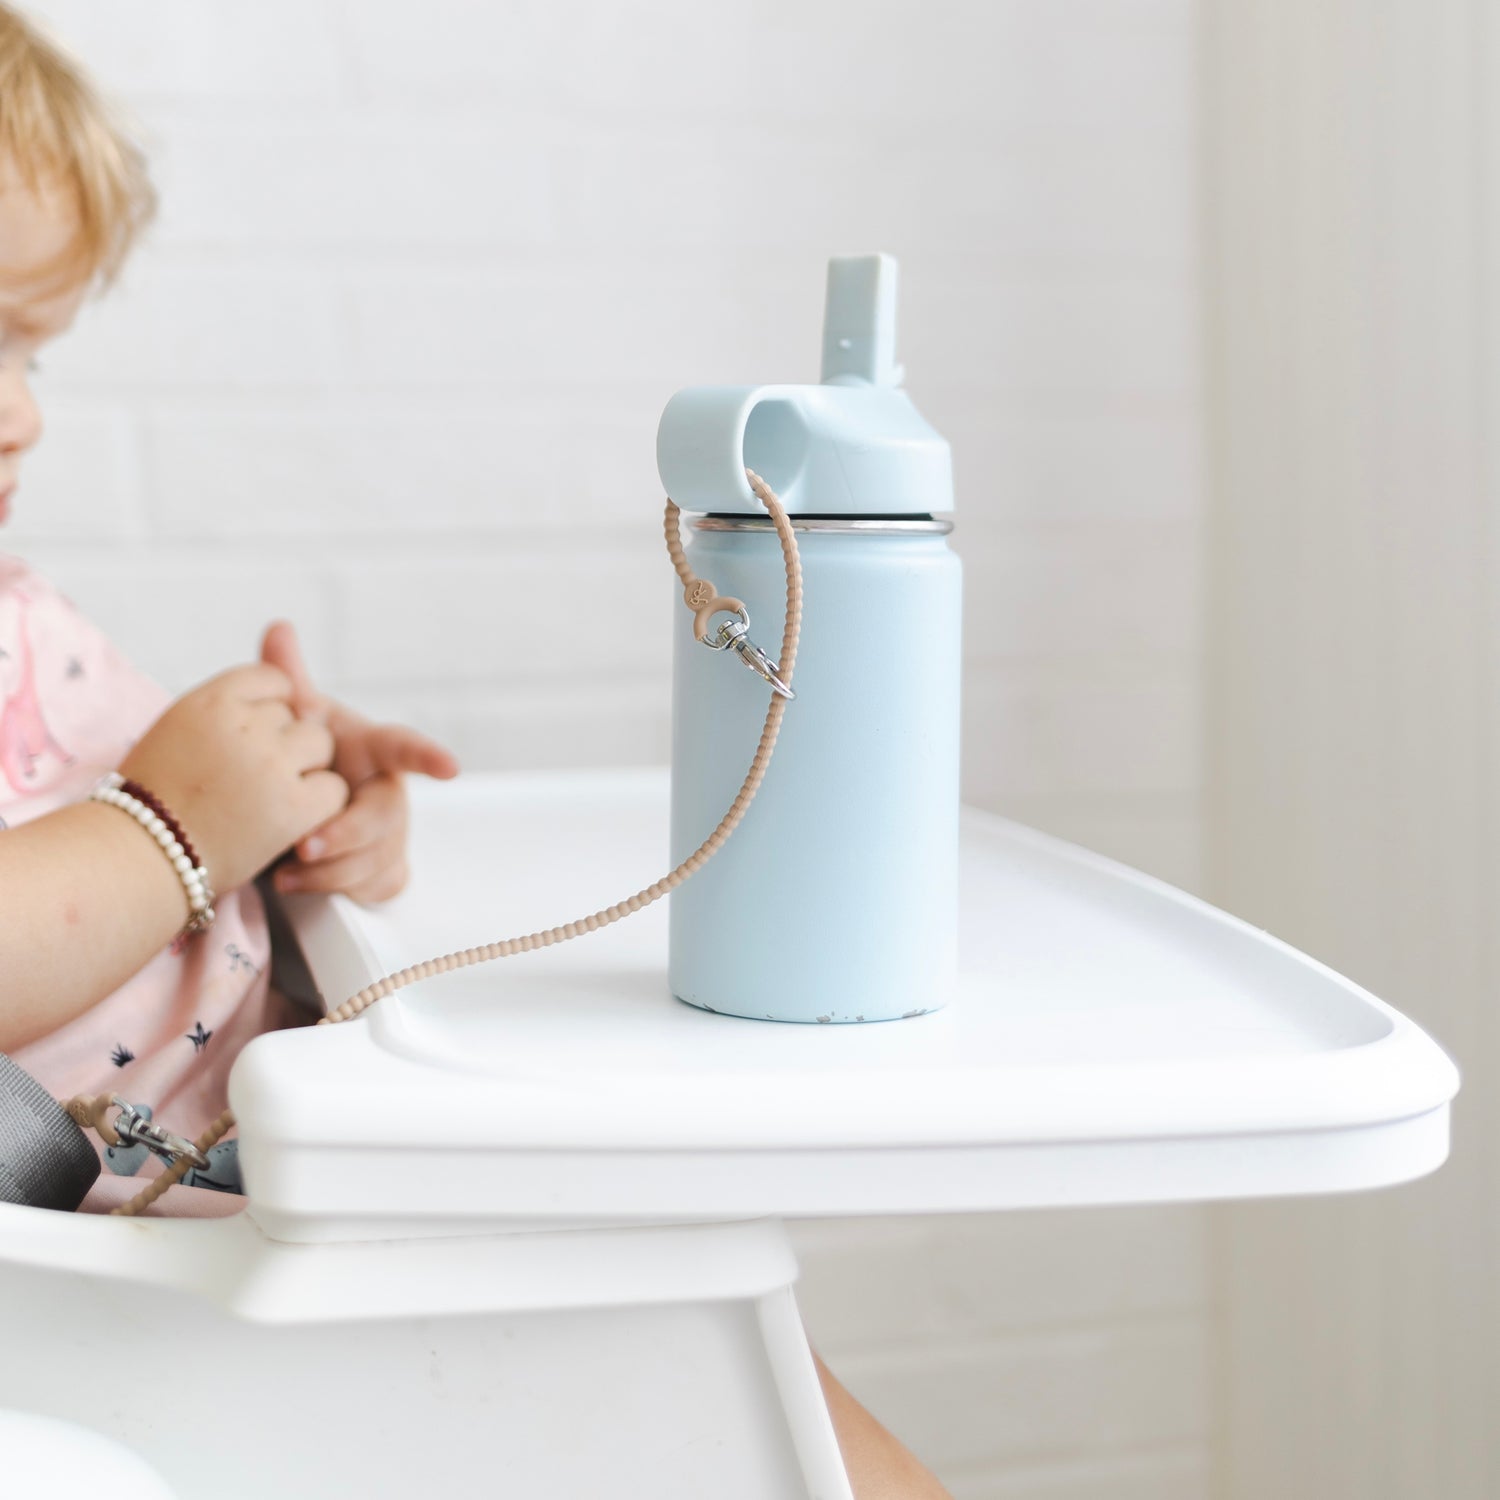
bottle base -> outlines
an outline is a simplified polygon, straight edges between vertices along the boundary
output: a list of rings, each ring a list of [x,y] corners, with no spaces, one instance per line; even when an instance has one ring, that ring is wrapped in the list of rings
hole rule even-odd
[[[824,1013],[759,1012],[712,1005],[703,1000],[689,999],[674,992],[674,998],[679,1002],[716,1015],[755,1020],[772,1021],[793,1024],[866,1024],[916,1018],[939,1011],[946,1002],[939,1001],[901,1011],[872,1011],[868,1013],[851,1013],[832,1010]]]

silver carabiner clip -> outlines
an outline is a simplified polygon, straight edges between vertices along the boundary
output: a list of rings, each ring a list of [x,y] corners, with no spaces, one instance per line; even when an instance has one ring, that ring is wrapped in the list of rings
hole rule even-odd
[[[206,1170],[210,1164],[206,1155],[192,1141],[168,1132],[144,1115],[138,1107],[114,1094],[111,1101],[120,1109],[112,1125],[122,1144],[129,1146],[141,1145],[171,1166],[184,1159],[199,1170]]]
[[[746,666],[763,678],[777,694],[788,700],[794,700],[797,694],[780,678],[778,664],[771,660],[764,651],[753,643],[748,636],[749,615],[742,607],[738,611],[739,621],[724,621],[712,637],[705,636],[702,643],[714,650],[734,649]]]

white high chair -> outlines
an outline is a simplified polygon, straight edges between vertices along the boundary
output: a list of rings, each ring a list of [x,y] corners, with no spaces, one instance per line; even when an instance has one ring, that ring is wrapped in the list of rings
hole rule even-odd
[[[981,813],[968,813],[963,834],[962,995],[945,1011],[879,1026],[805,1027],[718,1017],[673,1001],[665,985],[665,903],[581,941],[428,981],[384,1000],[361,1022],[260,1038],[244,1052],[230,1085],[250,1199],[245,1214],[220,1221],[106,1219],[0,1206],[0,1405],[72,1419],[129,1444],[157,1468],[181,1500],[360,1496],[364,1500],[464,1492],[490,1476],[507,1493],[571,1499],[634,1492],[662,1500],[836,1499],[849,1493],[791,1289],[797,1269],[780,1221],[795,1217],[1207,1199],[1367,1188],[1420,1176],[1444,1161],[1456,1069],[1413,1023],[1325,968],[1163,884]],[[377,912],[322,898],[289,898],[285,913],[313,979],[331,1006],[378,975],[432,954],[534,929],[618,898],[665,868],[668,780],[660,771],[485,777],[414,786],[413,880],[406,894]]]

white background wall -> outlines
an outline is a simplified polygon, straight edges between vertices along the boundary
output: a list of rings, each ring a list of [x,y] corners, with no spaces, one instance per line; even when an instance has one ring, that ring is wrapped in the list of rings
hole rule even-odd
[[[879,248],[902,257],[902,353],[917,404],[954,443],[968,598],[966,784],[968,797],[1193,885],[1200,841],[1199,415],[1194,0],[731,0],[508,0],[504,6],[454,0],[263,0],[239,7],[172,0],[46,0],[37,6],[144,121],[164,201],[160,223],[118,290],[45,360],[40,392],[52,424],[1,543],[48,571],[147,668],[177,689],[247,655],[270,616],[290,615],[326,684],[372,713],[406,718],[447,739],[471,769],[665,760],[671,575],[659,543],[654,421],[673,389],[693,382],[815,379],[824,257]],[[1204,1492],[1209,1425],[1205,1217],[1185,1209],[812,1226],[802,1234],[807,1320],[832,1364],[968,1500],[1187,1500]],[[609,589],[617,638],[549,596],[558,576]]]
[[[1500,1190],[1496,1173],[1500,867],[1500,467],[1500,303],[1495,294],[1500,236],[1500,15],[1489,0],[1210,2],[1205,87],[1215,201],[1212,219],[1215,502],[1211,535],[1210,894],[1352,975],[1426,1026],[1453,1053],[1463,1073],[1449,1165],[1431,1178],[1391,1192],[1222,1211],[1223,1489],[1226,1500],[1490,1500],[1500,1492]]]

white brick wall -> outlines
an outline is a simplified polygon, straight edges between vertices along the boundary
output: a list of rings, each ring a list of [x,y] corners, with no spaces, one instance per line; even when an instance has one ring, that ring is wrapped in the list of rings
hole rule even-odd
[[[454,0],[263,0],[246,7],[173,0],[39,0],[36,8],[122,92],[146,125],[163,194],[162,220],[120,287],[47,360],[39,388],[51,422],[2,543],[50,571],[153,672],[177,689],[249,653],[266,618],[291,615],[328,684],[375,713],[406,716],[446,738],[472,768],[665,759],[669,577],[657,538],[654,420],[672,389],[698,381],[814,378],[824,258],[834,251],[885,248],[903,257],[903,355],[918,404],[954,442],[968,597],[966,781],[970,797],[1191,884],[1198,862],[1198,371],[1193,173],[1195,0],[731,0],[513,0],[502,7]],[[854,1389],[971,1500],[1189,1500],[1205,1492],[1205,1251],[1197,1212],[1143,1210],[808,1226],[801,1231],[808,1325]],[[589,621],[563,610],[531,623],[558,571],[610,588],[624,653],[602,652]]]

